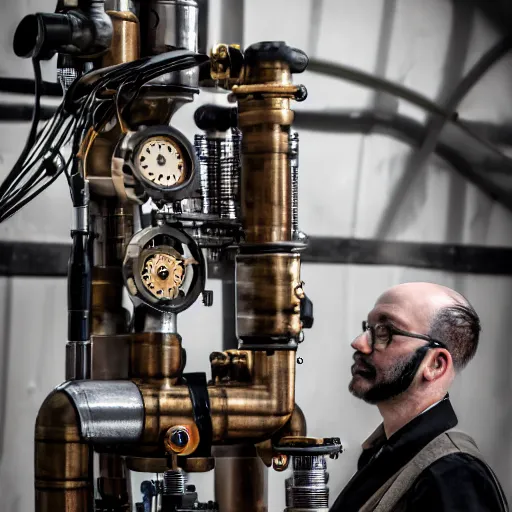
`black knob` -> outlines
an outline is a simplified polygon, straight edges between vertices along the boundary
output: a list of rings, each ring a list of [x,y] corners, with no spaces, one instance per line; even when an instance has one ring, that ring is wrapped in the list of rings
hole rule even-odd
[[[299,49],[288,46],[284,41],[267,41],[254,44],[248,47],[245,53],[245,65],[253,65],[263,61],[280,61],[285,62],[289,65],[291,73],[300,73],[304,71],[308,64],[308,58],[305,52]]]
[[[305,294],[300,303],[300,318],[302,323],[302,327],[306,329],[313,327],[314,320],[313,309],[313,304],[311,300]]]
[[[197,127],[202,130],[207,131],[227,131],[228,129],[236,127],[238,123],[237,112],[237,108],[207,104],[200,107],[195,111],[194,118]]]
[[[169,275],[169,271],[165,266],[161,266],[157,271],[157,273],[158,277],[162,280],[166,280],[167,279]]]
[[[209,290],[205,290],[202,294],[203,298],[203,304],[207,307],[209,307],[213,305],[213,291]]]
[[[183,448],[188,444],[189,440],[189,436],[187,431],[183,429],[176,429],[171,435],[171,442],[175,445],[180,448]]]

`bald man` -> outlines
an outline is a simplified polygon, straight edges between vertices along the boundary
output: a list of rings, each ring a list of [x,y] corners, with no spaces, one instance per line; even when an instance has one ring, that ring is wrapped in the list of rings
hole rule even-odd
[[[363,331],[352,343],[354,362],[349,390],[354,396],[378,407],[383,422],[364,444],[357,471],[331,508],[331,512],[386,512],[390,511],[439,512],[445,511],[486,512],[508,511],[508,506],[497,478],[480,453],[473,440],[466,434],[452,430],[458,423],[447,393],[458,374],[474,356],[478,345],[480,326],[478,315],[464,297],[451,289],[430,283],[409,283],[394,287],[381,295],[363,323]]]

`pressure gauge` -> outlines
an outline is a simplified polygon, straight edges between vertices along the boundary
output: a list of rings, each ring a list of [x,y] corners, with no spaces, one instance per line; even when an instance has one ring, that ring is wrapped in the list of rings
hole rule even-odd
[[[150,197],[159,205],[196,197],[200,194],[200,186],[199,165],[194,146],[182,133],[170,126],[142,127],[135,132],[128,132],[121,140],[117,146],[112,159],[113,184],[119,196],[142,203]]]
[[[143,303],[157,310],[164,312],[178,313],[188,308],[204,290],[206,277],[206,264],[203,253],[195,241],[185,231],[166,225],[155,227],[150,227],[140,231],[132,237],[127,248],[123,265],[123,276],[132,301],[137,306]]]
[[[140,146],[135,158],[135,162],[142,177],[156,186],[163,188],[173,188],[183,183],[186,179],[189,172],[187,162],[183,155],[183,151],[175,140],[169,138],[156,136],[145,140]]]

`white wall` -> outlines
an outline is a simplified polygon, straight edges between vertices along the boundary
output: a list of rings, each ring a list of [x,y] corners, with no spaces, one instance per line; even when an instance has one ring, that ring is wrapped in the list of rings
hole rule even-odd
[[[347,449],[338,461],[330,463],[332,495],[336,495],[353,473],[361,442],[380,422],[376,410],[352,397],[347,390],[352,353],[349,344],[378,294],[391,285],[412,280],[427,280],[453,287],[470,298],[481,317],[484,332],[477,356],[455,384],[452,397],[462,427],[473,435],[499,475],[508,495],[512,497],[511,379],[509,369],[512,353],[509,343],[508,311],[512,303],[512,278],[458,275],[419,269],[303,264],[303,276],[315,307],[315,325],[298,351],[305,363],[297,368],[297,400],[306,415],[311,436],[341,436]],[[372,72],[380,70],[388,77],[439,101],[452,22],[452,4],[447,0],[397,0],[387,62],[378,59],[379,36],[384,7],[395,2],[371,0],[246,0],[244,44],[269,39],[284,40],[320,57]],[[5,512],[25,512],[32,509],[32,425],[40,404],[52,387],[63,380],[66,311],[64,279],[0,279],[0,383],[6,382],[5,427],[2,457],[0,461],[0,494]],[[338,135],[301,131],[300,214],[302,229],[311,235],[374,237],[378,222],[411,151],[407,146],[380,136]],[[443,162],[431,158],[402,206],[399,219],[392,228],[392,240],[511,245],[512,216],[450,170]],[[69,201],[64,183],[59,183],[0,228],[0,238],[46,241],[67,241]],[[505,123],[512,117],[512,70],[508,56],[479,83],[459,108],[462,118]],[[197,304],[180,317],[180,328],[189,356],[190,371],[208,371],[208,353],[221,347],[220,318],[220,282],[210,283],[216,294],[216,303],[210,310]],[[296,109],[370,108],[376,101],[374,92],[308,72],[296,79],[308,86],[309,98]],[[11,2],[0,18],[0,76],[30,76],[30,64],[12,58],[9,45],[16,22],[25,13],[52,7],[52,0]],[[500,35],[477,12],[463,67],[466,71]],[[26,126],[3,125],[0,140],[0,178],[7,171],[22,146]],[[269,477],[270,512],[284,509],[284,475],[273,473]],[[213,496],[212,475],[201,477],[200,497],[207,499]],[[425,113],[401,101],[399,111],[423,121]],[[192,136],[193,126],[185,108],[176,120]],[[223,2],[212,1],[214,19],[220,18],[216,8]],[[209,95],[201,94],[201,101],[210,101]]]

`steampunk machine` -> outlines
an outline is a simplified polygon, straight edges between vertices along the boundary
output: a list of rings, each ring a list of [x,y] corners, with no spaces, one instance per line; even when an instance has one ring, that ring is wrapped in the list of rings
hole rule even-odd
[[[313,321],[313,309],[300,276],[300,256],[308,241],[298,226],[298,135],[293,130],[292,102],[306,99],[306,89],[291,79],[306,68],[308,59],[305,53],[282,42],[258,42],[242,50],[238,45],[216,44],[208,55],[198,52],[198,6],[195,0],[59,0],[55,13],[30,14],[21,21],[13,41],[16,55],[34,60],[36,101],[30,138],[17,163],[0,188],[0,221],[9,217],[63,173],[68,179],[73,204],[72,249],[69,262],[68,341],[66,348],[66,381],[51,392],[42,405],[35,424],[35,508],[36,512],[182,512],[200,510],[231,512],[267,512],[267,468],[290,473],[285,490],[287,512],[328,511],[327,461],[342,452],[339,438],[307,438],[305,417],[295,402],[296,350]],[[223,279],[224,346],[210,355],[211,375],[186,372],[186,340],[179,335],[179,315],[200,298],[207,307],[215,300],[206,280]],[[56,55],[64,98],[55,115],[38,131],[37,116],[41,91],[40,61]],[[173,115],[182,106],[192,102],[202,88],[215,88],[229,94],[230,106],[204,105],[194,111],[198,133],[192,141],[173,126]],[[195,472],[215,471],[215,496],[206,496],[193,485]],[[134,487],[134,474],[150,474]],[[123,295],[131,298],[132,312],[127,311]]]

